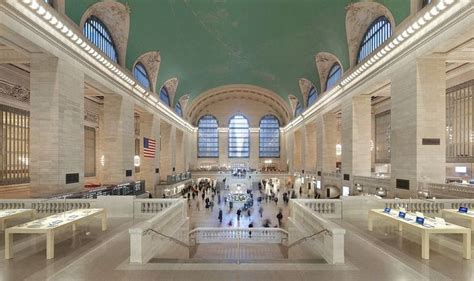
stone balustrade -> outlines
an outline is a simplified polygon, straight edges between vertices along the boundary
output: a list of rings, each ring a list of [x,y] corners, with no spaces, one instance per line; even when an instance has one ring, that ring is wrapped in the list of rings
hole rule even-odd
[[[146,205],[144,210],[156,211],[163,207],[168,206],[168,207],[159,211],[152,217],[144,222],[137,225],[129,229],[130,239],[130,263],[137,263],[142,264],[146,263],[152,258],[170,249],[170,247],[183,245],[189,243],[189,220],[187,216],[187,207],[185,199],[170,199],[165,201],[162,206],[160,202],[153,202],[150,209]],[[164,199],[147,199],[153,201],[160,201]],[[139,206],[143,206],[141,201]]]
[[[307,206],[309,200],[294,199],[296,200],[290,200],[290,224],[288,229],[289,235],[289,244],[294,243],[308,236],[308,240],[304,241],[306,248],[311,251],[314,251],[316,255],[320,255],[330,264],[344,264],[344,241],[345,229],[324,218]],[[308,199],[314,201],[318,201],[318,199]],[[320,231],[321,235],[314,235]],[[289,256],[291,256],[291,248],[289,251]]]
[[[285,245],[288,239],[288,232],[280,228],[265,228],[261,227],[251,228],[222,228],[204,227],[200,227],[193,230],[189,233],[190,240],[197,244],[206,243],[236,243],[238,240],[242,243],[276,243]]]
[[[135,217],[151,217],[164,210],[168,208],[179,200],[180,199],[135,199],[134,202],[134,213]]]
[[[420,182],[418,185],[418,190],[426,193],[433,197],[452,198],[474,198],[474,189],[472,185],[452,184],[429,183],[425,182]]]
[[[338,218],[338,219],[342,218],[342,201],[338,199],[298,199],[298,201],[322,217],[327,218]]]

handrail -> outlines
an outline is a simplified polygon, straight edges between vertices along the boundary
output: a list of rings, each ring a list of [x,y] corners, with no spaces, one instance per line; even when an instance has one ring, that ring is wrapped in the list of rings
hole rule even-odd
[[[189,234],[190,235],[200,231],[215,231],[213,230],[222,231],[257,231],[261,230],[268,231],[276,231],[281,232],[288,235],[287,231],[281,228],[274,228],[256,227],[252,228],[244,227],[226,228],[218,227],[197,227],[190,231]]]
[[[164,237],[180,245],[188,248],[192,248],[192,246],[185,243],[175,238],[162,233],[155,230],[151,228],[149,228],[144,231],[143,232],[144,235],[149,234],[147,233],[152,232],[156,234]]]
[[[307,240],[312,237],[316,236],[324,232],[331,234],[329,230],[327,229],[322,229],[321,231],[314,233],[308,236],[306,236],[288,245],[287,248],[289,248],[297,245]]]

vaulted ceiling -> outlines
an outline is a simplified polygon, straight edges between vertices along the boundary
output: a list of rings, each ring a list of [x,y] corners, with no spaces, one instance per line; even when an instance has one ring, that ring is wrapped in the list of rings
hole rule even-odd
[[[161,63],[156,86],[157,90],[167,80],[174,77],[180,79],[175,99],[187,94],[193,99],[208,89],[230,84],[249,84],[265,88],[278,94],[286,101],[288,94],[293,94],[302,100],[298,84],[298,78],[308,78],[316,85],[320,85],[314,60],[315,54],[319,52],[329,52],[337,56],[345,69],[349,68],[347,43],[345,25],[346,6],[353,1],[345,0],[130,0],[121,2],[130,7],[130,29],[126,60],[126,66],[131,69],[135,61],[140,55],[149,51],[159,51],[161,55]],[[83,14],[90,6],[99,1],[89,0],[66,1],[66,14],[79,25]],[[410,0],[380,0],[393,14],[397,24],[410,14]]]

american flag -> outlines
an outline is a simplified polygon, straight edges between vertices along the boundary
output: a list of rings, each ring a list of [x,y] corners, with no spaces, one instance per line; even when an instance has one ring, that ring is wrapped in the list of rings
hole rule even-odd
[[[145,158],[155,158],[156,146],[156,141],[152,139],[144,138],[143,154]]]

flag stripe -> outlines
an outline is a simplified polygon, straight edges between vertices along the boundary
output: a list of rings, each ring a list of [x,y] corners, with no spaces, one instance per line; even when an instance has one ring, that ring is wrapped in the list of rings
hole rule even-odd
[[[156,141],[152,139],[144,138],[143,153],[144,157],[149,158],[155,158],[156,146]]]

